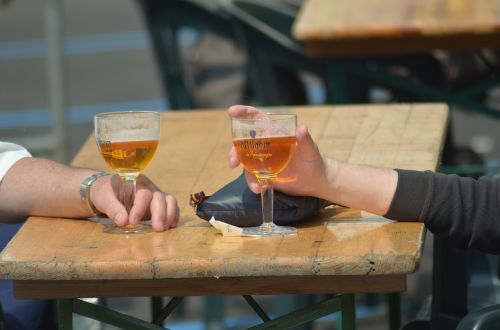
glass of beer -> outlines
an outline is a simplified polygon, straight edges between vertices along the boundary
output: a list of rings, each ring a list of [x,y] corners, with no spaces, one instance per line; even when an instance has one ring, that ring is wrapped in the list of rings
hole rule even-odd
[[[296,138],[295,134],[297,119],[296,114],[263,114],[256,117],[246,118],[231,118],[232,139],[241,163],[248,172],[256,176],[259,185],[261,189],[261,196],[263,220],[262,226],[244,228],[244,233],[253,236],[274,236],[296,234],[296,229],[292,227],[278,226],[273,221],[274,183],[279,173],[285,169],[291,158],[296,145]]]
[[[106,163],[119,175],[121,183],[119,193],[119,198],[129,214],[133,205],[136,187],[136,178],[150,163],[158,147],[160,132],[160,113],[149,111],[125,111],[121,112],[112,112],[97,114],[94,118],[95,137],[100,152]],[[127,225],[122,227],[114,226],[106,226],[103,231],[111,233],[123,233],[127,234],[153,231],[149,225],[139,223],[135,225]]]

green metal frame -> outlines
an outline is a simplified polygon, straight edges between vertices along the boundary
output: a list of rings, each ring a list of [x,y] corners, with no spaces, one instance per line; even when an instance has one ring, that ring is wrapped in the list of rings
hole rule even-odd
[[[484,105],[473,98],[483,92],[496,85],[500,85],[500,75],[491,73],[493,74],[487,80],[470,88],[465,89],[461,91],[449,92],[436,87],[431,86],[416,82],[390,73],[383,69],[369,69],[363,66],[359,66],[358,62],[345,60],[345,66],[348,71],[365,79],[385,85],[393,89],[410,93],[418,96],[422,96],[431,101],[439,101],[460,106],[500,120],[500,111]]]
[[[157,315],[153,315],[153,319],[152,323],[159,325],[162,325],[165,321],[166,318],[179,306],[182,301],[184,297],[178,297],[176,296],[171,299],[167,305],[162,309],[161,309]]]
[[[252,330],[259,329],[281,329],[301,326],[333,313],[340,312],[338,328],[346,330],[355,329],[355,301],[354,294],[337,294],[321,302],[288,313],[272,320],[269,316],[255,300],[252,296],[248,295],[242,296],[245,300],[261,319],[263,323],[247,328]],[[59,329],[64,330],[73,330],[73,313],[77,314],[111,325],[124,329],[142,330],[151,329],[165,329],[163,325],[166,319],[182,301],[184,297],[173,297],[162,310],[157,310],[151,323],[113,310],[104,306],[87,302],[80,299],[61,299],[57,300],[57,310]]]
[[[89,303],[79,299],[61,299],[57,301],[58,322],[60,330],[73,330],[72,314],[74,313],[123,329],[131,329],[144,330],[148,329],[165,330],[165,328],[161,326],[141,320],[96,304]]]
[[[387,296],[389,308],[389,328],[392,329],[399,329],[401,325],[401,294],[399,293],[388,293]]]
[[[3,309],[0,303],[0,330],[4,330],[4,324]]]

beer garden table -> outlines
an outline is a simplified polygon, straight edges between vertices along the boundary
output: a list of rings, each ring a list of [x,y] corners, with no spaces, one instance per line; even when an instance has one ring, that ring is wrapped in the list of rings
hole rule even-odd
[[[416,222],[394,222],[358,211],[335,207],[327,208],[317,217],[298,226],[298,234],[294,236],[266,238],[224,237],[205,221],[197,218],[188,201],[191,193],[201,191],[211,194],[241,173],[241,169],[229,169],[226,163],[228,149],[231,145],[229,120],[224,110],[171,111],[162,115],[161,141],[156,157],[145,173],[163,189],[175,195],[180,203],[181,217],[178,227],[165,232],[134,235],[103,234],[101,223],[89,220],[30,217],[0,255],[0,278],[14,279],[14,291],[17,298],[58,299],[59,324],[61,329],[72,329],[72,313],[82,314],[124,328],[156,329],[162,327],[77,299],[86,297],[174,296],[155,321],[159,325],[185,295],[242,295],[266,323],[254,326],[259,329],[269,326],[291,327],[342,309],[343,328],[355,328],[354,293],[396,293],[406,291],[406,275],[417,270],[421,257],[425,234],[424,224]],[[370,105],[290,107],[298,116],[299,122],[307,125],[324,155],[353,163],[423,170],[435,170],[439,162],[448,115],[448,107],[442,104],[399,104],[395,105]],[[301,293],[342,294],[305,309],[271,320],[250,295],[257,294],[296,294]],[[94,139],[91,135],[73,161],[72,165],[108,170],[98,152]]]
[[[304,0],[292,31],[296,39],[304,42],[308,53],[315,57],[342,56],[383,55],[427,53],[434,50],[476,50],[482,48],[500,48],[500,0],[388,0],[381,2],[375,2],[368,0],[339,1],[317,0]]]
[[[434,52],[480,51],[486,49],[497,51],[496,62],[500,48],[500,0],[387,0],[383,1],[357,0],[349,1],[305,0],[293,24],[293,37],[304,45],[306,54],[311,58],[324,61],[323,69],[327,74],[329,82],[328,86],[334,103],[352,103],[351,94],[352,90],[348,86],[346,77],[353,75],[357,81],[364,80],[385,86],[396,92],[405,93],[428,100],[456,105],[499,119],[500,112],[479,99],[494,86],[500,85],[500,66],[485,68],[484,77],[472,84],[450,88],[440,85],[439,80],[443,73],[434,72],[435,76],[431,82],[422,79],[421,74],[425,71],[444,71],[443,67],[437,68],[428,61],[420,60],[417,56],[429,56]],[[390,63],[398,64],[401,58],[418,68],[408,77],[399,71],[390,71]],[[463,69],[454,64],[453,69],[468,72],[470,68]],[[412,55],[410,59],[403,58]]]

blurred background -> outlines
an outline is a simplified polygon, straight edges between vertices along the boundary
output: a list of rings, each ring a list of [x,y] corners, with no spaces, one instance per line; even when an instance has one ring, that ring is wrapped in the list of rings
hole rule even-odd
[[[226,107],[233,104],[320,104],[330,102],[324,80],[313,63],[308,62],[292,71],[279,65],[270,69],[275,78],[283,83],[274,88],[274,98],[263,94],[258,85],[267,83],[251,75],[260,64],[252,55],[253,41],[266,48],[268,42],[280,43],[287,53],[301,52],[301,48],[280,37],[265,39],[265,31],[251,32],[253,20],[224,9],[224,1],[163,1],[163,6],[157,1],[91,0],[39,1],[0,0],[0,140],[16,142],[25,146],[35,155],[69,163],[93,130],[93,115],[99,112],[133,109],[168,111],[184,108]],[[449,166],[473,165],[481,167],[467,170],[465,175],[485,174],[495,176],[500,168],[500,126],[496,117],[454,105],[450,121],[456,153]],[[207,311],[205,298],[188,298],[179,313],[175,314],[168,327],[172,329],[210,329],[241,328],[256,320],[245,306],[241,297],[229,297],[215,302],[227,308],[223,314]],[[404,68],[417,76],[427,68],[431,72],[436,64],[440,69],[423,78],[451,89],[473,83],[488,74],[475,54],[464,54],[452,59],[446,54],[436,52],[421,62],[417,68]],[[432,275],[432,235],[428,234],[421,270],[409,277],[409,290],[402,296],[403,321],[429,316]],[[367,295],[358,297],[358,329],[387,329],[385,296]],[[425,100],[399,94],[380,84],[366,85],[359,83],[360,95],[353,101],[375,103]],[[266,2],[280,15],[269,16],[280,24],[275,29],[290,38],[290,27],[302,1],[282,0]],[[149,319],[150,301],[147,297],[126,299],[110,299],[107,303],[126,313]],[[482,95],[481,102],[500,111],[500,87],[493,86]],[[263,304],[276,311],[287,307],[288,297],[259,297]],[[79,317],[75,324],[77,329],[112,329]],[[161,26],[157,21],[169,19],[176,29],[163,28],[160,34],[163,44],[159,44],[152,30]],[[314,323],[313,329],[331,329],[335,327],[334,315]],[[252,9],[247,0],[238,10]],[[479,283],[474,290],[479,295],[482,289]],[[395,66],[399,69],[405,65],[397,62]],[[244,25],[236,24],[242,17]],[[238,19],[227,19],[234,14]],[[180,51],[174,55],[171,49]]]
[[[61,97],[64,103],[67,146],[65,161],[71,160],[92,128],[93,115],[98,112],[132,108],[140,108],[167,111],[172,108],[165,94],[160,69],[157,63],[143,12],[137,2],[116,0],[92,1],[65,0],[60,8],[64,71],[62,75]],[[50,24],[51,11],[45,1],[29,2],[10,0],[2,0],[0,11],[0,139],[21,142],[35,153],[43,152],[50,156],[53,150],[47,150],[47,140],[38,138],[49,131],[54,120],[51,110],[51,81],[48,55],[52,49],[48,39],[55,29]],[[245,87],[245,56],[243,46],[229,42],[213,33],[199,33],[197,29],[186,27],[180,29],[179,37],[187,72],[188,85],[195,87],[193,107],[223,107],[240,102],[256,102]],[[463,108],[453,112],[452,124],[457,127],[455,136],[457,144],[467,146],[488,160],[500,159],[500,131],[495,120]],[[306,95],[303,102],[318,104],[327,101],[324,88],[319,80],[305,72],[300,72],[299,78],[304,85]],[[392,96],[382,88],[374,88],[369,92],[374,102],[389,101]],[[487,103],[500,104],[500,92],[494,88],[487,96]],[[283,0],[299,7],[301,1]],[[204,1],[208,4],[225,1]]]

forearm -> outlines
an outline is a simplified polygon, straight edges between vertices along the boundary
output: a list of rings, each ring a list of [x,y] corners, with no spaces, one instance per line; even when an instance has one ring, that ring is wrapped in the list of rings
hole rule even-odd
[[[456,175],[446,175],[429,171],[397,170],[398,176],[397,188],[389,210],[385,216],[391,219],[399,220],[422,221],[431,232],[438,235],[448,237],[455,246],[463,248],[473,248],[484,252],[500,254],[500,179],[496,178],[482,177],[477,180],[467,177],[460,177]]]
[[[6,174],[0,184],[0,219],[4,222],[10,222],[21,221],[30,215],[79,218],[88,216],[89,212],[85,204],[81,201],[79,193],[79,186],[81,182],[96,171],[90,170],[73,168],[48,160],[37,158],[25,158],[18,161]]]
[[[376,168],[368,166],[350,164],[337,161],[331,161],[329,165],[330,168],[328,176],[328,189],[321,198],[329,200],[337,204],[353,208],[365,210],[369,212],[381,215],[386,214],[391,204],[396,188],[398,180],[397,173],[391,169]]]

